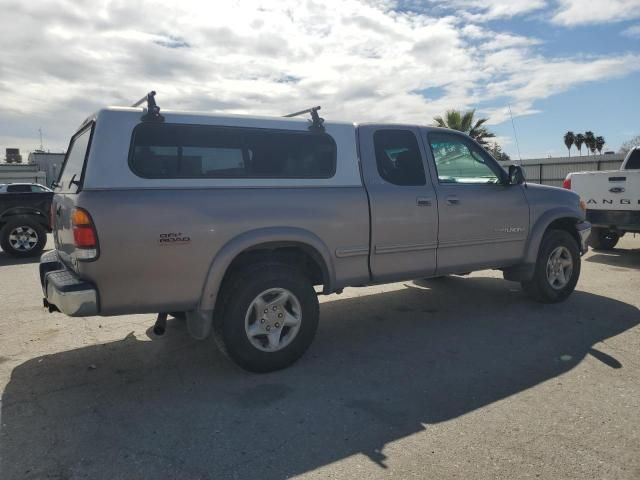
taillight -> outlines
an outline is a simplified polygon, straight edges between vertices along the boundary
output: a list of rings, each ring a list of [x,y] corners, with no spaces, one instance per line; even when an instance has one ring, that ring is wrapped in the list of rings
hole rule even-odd
[[[571,189],[571,177],[569,174],[564,180],[562,186],[566,189]]]
[[[74,208],[71,216],[74,242],[76,249],[76,255],[78,259],[86,260],[97,258],[98,248],[97,234],[91,217],[87,211],[81,208]]]

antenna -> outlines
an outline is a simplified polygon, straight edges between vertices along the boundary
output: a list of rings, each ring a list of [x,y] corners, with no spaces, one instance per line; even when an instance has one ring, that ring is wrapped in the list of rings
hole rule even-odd
[[[40,148],[39,146],[40,151],[44,151],[43,144],[42,129],[40,128],[38,129],[39,133],[40,143]]]
[[[523,171],[523,167],[521,155],[515,125],[513,118],[511,109],[510,104],[508,104],[508,108],[511,120],[513,130],[517,148],[518,152],[519,162],[521,171]],[[523,174],[524,182],[524,188],[528,188],[526,180],[526,179]]]
[[[511,120],[513,130],[519,157],[520,164],[522,165],[522,160],[520,151],[519,146],[515,125],[513,118],[511,109],[510,104],[508,104],[508,108]]]

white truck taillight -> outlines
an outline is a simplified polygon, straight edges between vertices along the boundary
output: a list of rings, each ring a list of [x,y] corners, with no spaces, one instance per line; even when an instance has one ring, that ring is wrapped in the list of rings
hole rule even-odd
[[[568,174],[564,180],[562,185],[563,187],[563,188],[571,190],[571,174]]]
[[[76,249],[75,253],[78,260],[92,260],[98,257],[98,242],[96,230],[90,215],[87,211],[81,208],[74,208],[71,216],[74,241]]]

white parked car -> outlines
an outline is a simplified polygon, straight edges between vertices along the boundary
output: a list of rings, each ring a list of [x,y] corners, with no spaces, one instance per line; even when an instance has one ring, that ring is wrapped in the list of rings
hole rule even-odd
[[[621,236],[628,232],[640,232],[640,146],[635,146],[627,155],[619,170],[570,173],[565,180],[563,186],[577,193],[587,205],[587,219],[593,226],[590,238],[590,243],[593,248],[606,250],[614,248]]]

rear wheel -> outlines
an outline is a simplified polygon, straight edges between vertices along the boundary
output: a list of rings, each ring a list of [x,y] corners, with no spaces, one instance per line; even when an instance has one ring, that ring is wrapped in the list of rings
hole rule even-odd
[[[523,289],[531,298],[542,303],[555,303],[565,300],[574,290],[580,274],[581,262],[580,254],[576,240],[567,232],[562,230],[551,230],[545,233],[539,250],[535,268],[534,277],[530,280],[521,283]]]
[[[311,282],[304,274],[294,267],[278,263],[267,263],[245,269],[234,275],[225,285],[221,294],[221,308],[216,310],[214,321],[214,337],[223,351],[242,368],[254,372],[269,372],[287,367],[300,358],[311,344],[317,329],[319,314],[318,299]]]
[[[589,243],[594,249],[603,250],[610,250],[614,248],[618,242],[619,238],[619,234],[613,230],[602,228],[592,228],[592,230],[589,239]]]
[[[27,217],[17,217],[7,222],[0,232],[0,245],[5,252],[14,256],[21,257],[26,257],[35,256],[41,253],[46,244],[46,231],[40,223]]]

